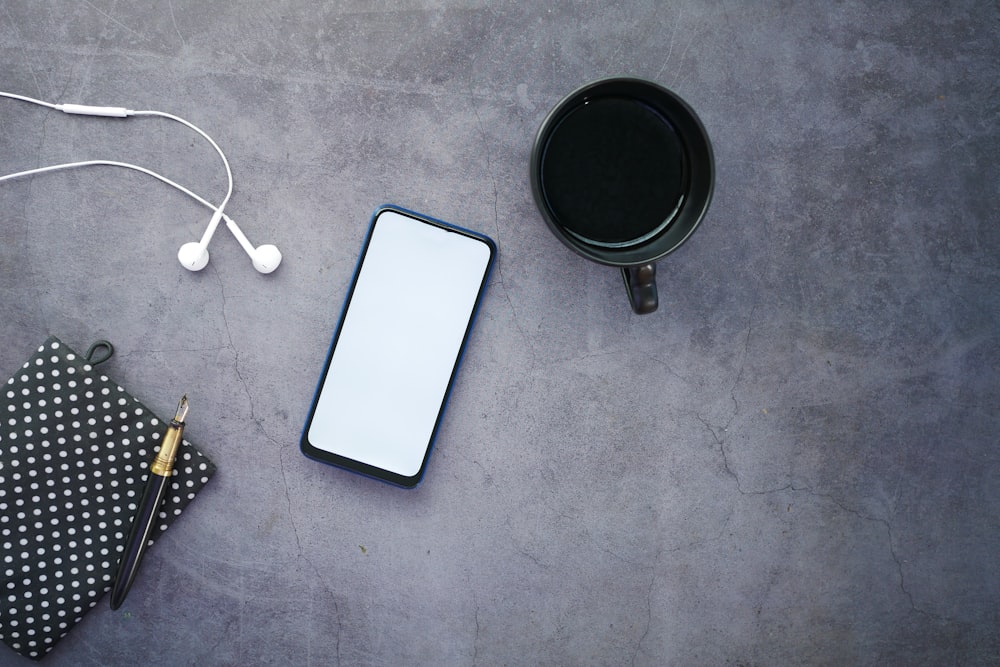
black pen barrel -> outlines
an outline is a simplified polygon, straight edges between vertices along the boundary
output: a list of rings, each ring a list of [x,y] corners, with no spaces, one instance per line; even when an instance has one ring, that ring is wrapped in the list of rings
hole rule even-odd
[[[123,602],[133,582],[155,526],[168,484],[173,472],[173,467],[178,450],[181,445],[185,419],[188,411],[188,401],[185,393],[178,404],[177,410],[162,437],[159,448],[149,468],[149,474],[143,494],[133,520],[112,589],[111,608],[118,609]]]
[[[111,608],[118,609],[123,602],[133,582],[155,526],[170,478],[169,476],[162,476],[151,472],[131,526],[112,591]]]

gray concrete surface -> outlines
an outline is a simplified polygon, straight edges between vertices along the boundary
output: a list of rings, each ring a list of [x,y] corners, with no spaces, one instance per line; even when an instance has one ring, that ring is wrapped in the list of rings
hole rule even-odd
[[[1000,356],[998,10],[995,2],[581,2],[569,4],[440,0],[239,3],[6,0],[0,7],[0,89],[49,100],[167,110],[201,125],[228,151],[237,183],[228,211],[255,243],[276,243],[286,258],[276,274],[260,276],[224,228],[213,239],[209,268],[197,275],[178,267],[176,248],[200,236],[209,218],[200,206],[144,175],[98,167],[0,185],[0,369],[6,379],[50,332],[79,349],[105,337],[118,347],[107,372],[163,415],[186,390],[193,404],[187,435],[220,466],[217,476],[153,550],[125,606],[113,613],[102,600],[44,661],[50,665],[980,665],[1000,663],[1000,477],[997,444]],[[502,252],[425,480],[416,491],[400,490],[304,459],[297,449],[299,434],[370,214],[388,201],[492,235]],[[618,73],[649,78],[677,91],[698,111],[715,145],[718,179],[712,209],[694,238],[660,265],[661,310],[647,318],[630,315],[618,274],[569,253],[545,228],[531,198],[526,167],[534,132],[559,97],[589,80]],[[0,173],[86,158],[126,159],[164,172],[218,201],[226,188],[219,160],[199,137],[169,120],[80,118],[0,99]],[[0,665],[31,664],[0,646]]]

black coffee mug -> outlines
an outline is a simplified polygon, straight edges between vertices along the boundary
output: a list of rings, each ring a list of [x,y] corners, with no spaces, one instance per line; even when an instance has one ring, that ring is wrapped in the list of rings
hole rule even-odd
[[[714,161],[710,140],[694,111],[678,95],[652,82],[633,78],[610,78],[587,84],[568,95],[547,115],[536,136],[531,157],[530,178],[534,197],[547,225],[564,244],[582,256],[602,264],[620,267],[635,313],[653,313],[658,307],[654,262],[676,249],[694,232],[708,208],[714,187]]]

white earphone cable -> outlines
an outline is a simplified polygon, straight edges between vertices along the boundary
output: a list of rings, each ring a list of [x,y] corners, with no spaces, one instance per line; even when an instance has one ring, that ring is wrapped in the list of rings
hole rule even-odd
[[[224,153],[218,145],[207,133],[188,121],[169,113],[151,110],[143,110],[141,111],[130,111],[128,115],[143,116],[157,116],[169,119],[182,124],[196,132],[206,139],[217,152],[222,160],[226,171],[228,186],[226,195],[215,211],[212,220],[201,241],[202,245],[207,245],[214,233],[220,217],[226,217],[223,211],[228,203],[233,192],[233,177],[229,163]],[[232,222],[227,217],[227,222]]]
[[[170,179],[149,169],[133,164],[109,160],[89,160],[55,165],[27,170],[7,175],[0,176],[0,182],[39,174],[88,166],[111,166],[125,168],[144,173],[155,178],[168,185],[182,192],[215,212],[219,212],[220,208],[206,200],[192,191]],[[234,221],[226,214],[222,212],[222,217],[228,224]]]
[[[255,248],[236,224],[224,211],[233,193],[233,176],[227,157],[215,141],[205,132],[189,121],[169,113],[152,110],[133,110],[122,107],[96,106],[72,104],[55,104],[29,97],[0,91],[0,97],[32,103],[69,114],[121,118],[132,116],[159,116],[182,124],[202,136],[215,150],[222,160],[227,176],[227,193],[218,207],[204,199],[187,188],[160,174],[144,167],[124,162],[109,160],[87,160],[31,169],[0,177],[0,182],[26,176],[79,167],[99,165],[112,166],[130,169],[149,175],[181,191],[213,211],[209,224],[200,241],[184,244],[178,252],[178,258],[185,267],[193,271],[201,270],[208,262],[207,246],[221,221],[225,221],[227,227],[250,257],[256,270],[262,273],[272,273],[283,260],[280,252],[273,244],[265,244]]]
[[[25,96],[0,91],[0,96],[31,103],[50,108],[55,109],[58,105]]]
[[[37,174],[85,166],[104,165],[127,168],[147,174],[183,192],[214,211],[212,222],[202,238],[203,245],[207,245],[215,231],[220,218],[226,220],[228,226],[234,222],[223,212],[231,197],[234,189],[232,173],[228,160],[220,147],[207,133],[185,119],[169,113],[151,110],[136,111],[119,107],[107,107],[66,104],[55,104],[29,97],[0,91],[0,96],[12,99],[31,103],[72,114],[83,115],[113,117],[142,116],[159,116],[182,124],[205,138],[219,155],[223,162],[227,177],[227,192],[220,205],[215,206],[193,192],[168,178],[149,169],[128,163],[108,160],[89,160],[56,165],[23,171],[0,177],[0,182]]]

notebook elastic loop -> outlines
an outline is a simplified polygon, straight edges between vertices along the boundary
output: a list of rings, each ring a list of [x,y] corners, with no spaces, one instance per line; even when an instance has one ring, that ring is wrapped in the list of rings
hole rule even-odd
[[[114,352],[114,348],[112,344],[105,340],[98,340],[92,344],[85,354],[85,358],[90,365],[95,366],[105,362],[113,356]]]

